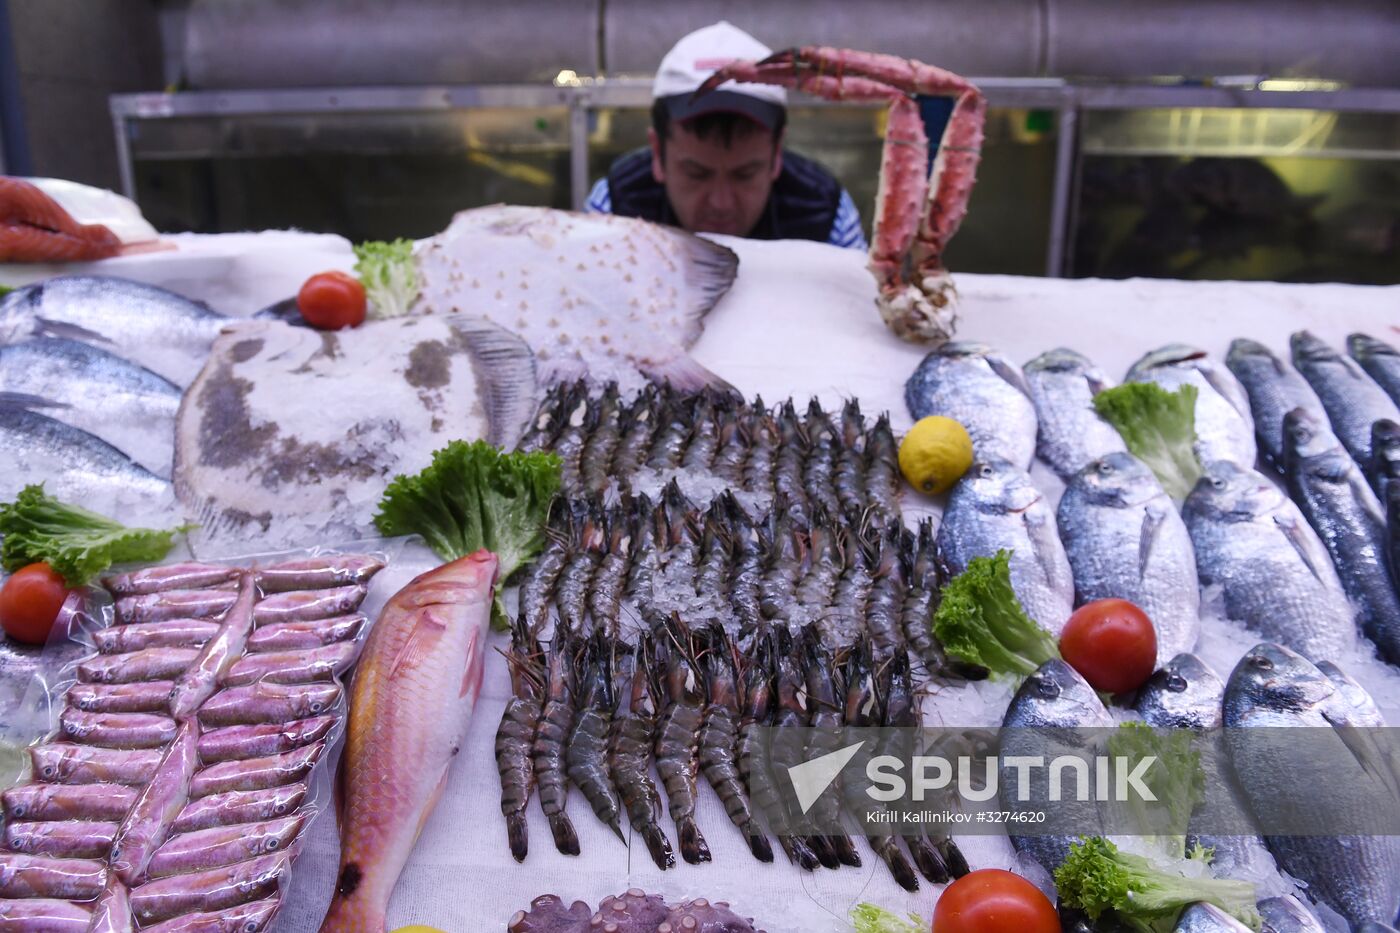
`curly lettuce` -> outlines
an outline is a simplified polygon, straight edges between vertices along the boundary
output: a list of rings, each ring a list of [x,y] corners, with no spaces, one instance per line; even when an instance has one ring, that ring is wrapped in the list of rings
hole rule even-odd
[[[933,621],[934,633],[948,655],[985,668],[993,675],[1027,676],[1047,661],[1060,657],[1055,638],[1027,615],[1016,596],[1010,581],[1010,552],[1004,550],[989,558],[973,558],[966,569],[945,587]]]
[[[12,572],[31,563],[42,562],[49,564],[71,586],[84,585],[114,563],[153,562],[163,559],[173,545],[175,536],[194,526],[185,525],[169,530],[130,528],[104,516],[54,498],[44,492],[42,484],[25,486],[14,502],[0,504],[0,535],[4,536],[0,550],[0,565]]]
[[[356,257],[355,272],[363,285],[372,308],[372,318],[390,318],[406,315],[419,294],[420,286],[418,272],[413,253],[413,241],[401,238],[390,242],[372,240],[353,247]]]
[[[1195,439],[1195,409],[1198,393],[1196,386],[1184,385],[1172,393],[1152,383],[1127,383],[1101,392],[1094,396],[1094,406],[1100,417],[1114,426],[1122,437],[1129,451],[1151,469],[1171,497],[1179,502],[1185,499],[1203,473],[1194,450]]]
[[[551,502],[561,483],[561,461],[555,454],[537,451],[505,453],[484,441],[454,441],[434,453],[430,465],[418,474],[397,476],[386,489],[374,521],[381,533],[390,536],[420,534],[439,557],[449,562],[484,548],[494,553],[499,561],[499,579],[503,582],[541,550],[545,540],[545,526]],[[498,626],[506,620],[498,598],[494,618]]]

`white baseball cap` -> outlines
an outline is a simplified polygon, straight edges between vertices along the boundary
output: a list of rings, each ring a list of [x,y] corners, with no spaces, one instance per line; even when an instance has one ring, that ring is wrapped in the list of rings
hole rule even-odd
[[[724,63],[734,60],[760,60],[772,54],[772,50],[744,31],[723,20],[683,36],[662,59],[653,86],[653,99],[666,99],[671,118],[678,121],[713,112],[733,112],[742,114],[770,128],[775,128],[787,103],[786,90],[781,86],[765,84],[726,82],[717,89],[698,98],[693,97],[695,91]]]

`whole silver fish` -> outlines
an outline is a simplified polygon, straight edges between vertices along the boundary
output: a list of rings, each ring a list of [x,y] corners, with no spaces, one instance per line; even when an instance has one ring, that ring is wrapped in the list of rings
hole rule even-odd
[[[1194,654],[1182,654],[1173,658],[1153,675],[1138,693],[1134,707],[1146,723],[1156,728],[1190,729],[1205,733],[1220,729],[1223,721],[1222,704],[1225,685],[1215,672]],[[1215,876],[1223,878],[1254,878],[1264,876],[1275,868],[1262,838],[1255,834],[1192,833],[1187,840],[1188,850],[1196,844],[1212,849],[1211,870]],[[1231,820],[1249,820],[1247,805],[1233,784],[1229,790]],[[1223,813],[1226,798],[1222,795],[1217,808]]]
[[[1348,353],[1362,368],[1386,393],[1396,405],[1400,407],[1400,353],[1395,346],[1362,333],[1353,333],[1347,337]]]
[[[1291,494],[1320,537],[1336,567],[1344,590],[1359,610],[1363,632],[1377,645],[1384,660],[1400,665],[1400,601],[1386,559],[1386,515],[1358,467],[1327,429],[1303,410],[1293,410],[1285,419],[1285,471]]]
[[[1333,657],[1357,644],[1355,613],[1325,547],[1298,508],[1266,475],[1225,462],[1211,464],[1183,505],[1183,517],[1191,537],[1201,584],[1221,588],[1225,616],[1266,638],[1281,642],[1311,658]]]
[[[100,512],[128,515],[134,510],[141,516],[162,515],[174,505],[172,484],[141,466],[101,438],[42,414],[22,409],[0,410],[0,500],[11,502],[25,485],[42,483],[50,496]]]
[[[1331,429],[1358,464],[1369,464],[1371,455],[1371,431],[1373,423],[1382,419],[1400,421],[1400,409],[1357,363],[1309,332],[1305,330],[1294,333],[1290,339],[1294,365],[1314,388],[1331,423]]]
[[[1188,531],[1175,506],[1150,469],[1128,453],[1120,451],[1090,462],[1072,478],[1057,509],[1057,525],[1072,569],[1077,604],[1108,598],[1127,599],[1143,610],[1152,622],[1157,636],[1157,665],[1196,646],[1200,632],[1200,594],[1194,555]]]
[[[33,409],[98,437],[127,454],[131,459],[163,479],[170,476],[174,436],[174,421],[183,392],[169,380],[108,351],[82,342],[60,338],[41,338],[0,347],[0,404]]]
[[[1392,922],[1400,910],[1400,837],[1352,836],[1269,836],[1266,840],[1281,869],[1307,883],[1310,895],[1343,915],[1354,927],[1366,921]],[[1312,736],[1328,735],[1339,717],[1345,722],[1347,706],[1333,681],[1306,659],[1282,646],[1264,643],[1253,649],[1239,662],[1227,685],[1224,706],[1224,723],[1230,729],[1261,727],[1312,727]],[[1324,760],[1313,766],[1296,755],[1280,755],[1281,761],[1260,760],[1264,743],[1250,743],[1251,760],[1233,759],[1235,773],[1261,823],[1268,825],[1296,802],[1301,792],[1325,792],[1334,797],[1346,790],[1327,780],[1331,766]],[[1338,754],[1350,754],[1339,738]]]
[[[1283,431],[1283,418],[1290,410],[1301,407],[1321,418],[1326,418],[1321,402],[1307,381],[1262,344],[1242,337],[1231,343],[1225,362],[1248,394],[1259,448],[1264,460],[1282,473]]]
[[[915,421],[932,414],[953,418],[964,426],[972,439],[974,455],[980,460],[1000,459],[1029,470],[1036,449],[1037,421],[1029,390],[1018,368],[996,350],[985,344],[956,340],[943,345],[927,355],[905,385],[905,401]]]
[[[963,572],[974,557],[994,557],[1000,549],[1010,551],[1010,573],[1012,586],[1027,615],[1056,636],[1062,630],[1073,609],[1074,581],[1068,559],[1057,533],[1055,515],[1023,470],[1005,461],[976,462],[952,492],[935,540],[940,559],[952,576]]]
[[[1093,397],[1112,384],[1092,362],[1074,350],[1061,347],[1043,354],[1027,363],[1022,370],[1038,419],[1037,453],[1066,481],[1090,461],[1109,454],[1126,450],[1122,437],[1114,427],[1099,417],[1094,408]]]
[[[1126,377],[1127,382],[1153,382],[1168,391],[1175,391],[1185,385],[1194,385],[1198,391],[1195,413],[1196,442],[1194,448],[1198,459],[1204,466],[1218,460],[1227,460],[1251,468],[1257,457],[1254,425],[1247,393],[1230,371],[1212,360],[1200,349],[1181,344],[1172,344],[1146,354],[1132,365]]]
[[[93,276],[62,276],[17,290],[0,301],[0,345],[40,336],[66,337],[99,346],[157,373],[182,387],[190,383],[203,365],[214,339],[229,319],[200,304],[155,286],[117,278]]]
[[[1041,729],[1112,729],[1114,721],[1093,688],[1065,662],[1057,659],[1045,663],[1022,684],[1009,706],[1004,718],[1000,754],[1003,759],[1015,755],[1044,755],[1048,747]],[[1035,859],[1052,874],[1069,854],[1071,843],[1078,841],[1078,835],[1039,835],[1035,836],[1012,836],[1011,841],[1017,850]],[[1089,835],[1100,822],[1094,801],[1082,801],[1067,792],[1064,799],[1054,803],[1057,818],[1073,819]],[[1000,781],[1001,804],[1009,810],[1043,810],[1052,805],[1044,800],[1037,801],[1034,787],[1026,801],[1018,800],[1016,789],[1004,767]],[[1066,747],[1077,737],[1070,734],[1057,741],[1065,754],[1083,755],[1083,749]]]

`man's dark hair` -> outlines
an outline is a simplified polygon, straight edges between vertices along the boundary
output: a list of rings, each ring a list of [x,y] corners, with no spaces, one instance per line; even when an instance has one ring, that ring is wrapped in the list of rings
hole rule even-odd
[[[764,125],[742,114],[728,111],[717,111],[699,115],[684,121],[684,127],[702,141],[716,134],[724,147],[729,147],[736,138],[744,138],[755,132],[769,132]],[[666,100],[659,98],[654,101],[651,112],[652,125],[656,133],[663,157],[672,120]],[[772,139],[775,153],[786,122],[786,110],[778,114],[777,122],[772,131]]]

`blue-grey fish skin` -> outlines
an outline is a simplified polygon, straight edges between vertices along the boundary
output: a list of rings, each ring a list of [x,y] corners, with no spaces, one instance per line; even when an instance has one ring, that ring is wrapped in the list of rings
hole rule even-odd
[[[1388,487],[1400,480],[1400,423],[1387,419],[1380,419],[1372,425],[1371,461],[1365,467],[1372,486],[1381,502],[1385,503]]]
[[[953,490],[937,533],[936,546],[939,557],[951,576],[963,572],[974,557],[994,557],[1000,549],[1010,551],[1010,576],[1013,589],[1027,614],[1049,632],[1058,636],[1072,612],[1074,588],[1071,569],[1058,535],[1053,511],[1022,468],[1005,461],[977,461]]]
[[[1293,410],[1285,419],[1285,471],[1290,493],[1327,548],[1346,593],[1359,610],[1364,634],[1376,644],[1384,660],[1400,665],[1400,601],[1386,557],[1386,527],[1384,511],[1357,465],[1324,426],[1302,410]]]
[[[1265,836],[1281,870],[1306,883],[1311,896],[1342,915],[1354,929],[1368,921],[1391,922],[1400,911],[1400,836]],[[1318,735],[1331,735],[1337,718],[1345,719],[1349,705],[1330,678],[1302,656],[1276,644],[1257,645],[1239,663],[1227,682],[1223,719],[1227,730],[1261,727],[1313,727]],[[1333,797],[1346,791],[1325,777],[1336,770],[1327,761],[1309,762],[1292,753],[1286,761],[1257,760],[1263,749],[1273,744],[1249,743],[1252,759],[1244,762],[1232,754],[1233,769],[1255,812],[1265,824],[1278,817],[1277,808],[1290,806],[1304,788],[1326,788]],[[1339,754],[1349,754],[1338,738]]]
[[[1057,659],[1045,663],[1022,683],[1004,715],[1000,754],[1003,760],[1014,755],[1044,755],[1047,749],[1043,729],[1108,729],[1114,726],[1113,719],[1092,687],[1065,662]],[[1071,843],[1079,841],[1076,835],[1040,835],[1036,836],[1012,836],[1011,841],[1017,850],[1034,858],[1052,874],[1068,856]],[[1071,819],[1089,835],[1101,823],[1095,802],[1076,799],[1066,787],[1065,799],[1054,802],[1057,818]],[[1017,789],[1010,779],[1016,773],[1008,767],[1002,770],[999,789],[1003,807],[1013,811],[1042,811],[1052,804],[1031,794],[1029,800],[1017,800]],[[1067,748],[1067,754],[1084,754]]]
[[[112,515],[127,524],[143,524],[132,516],[156,514],[173,504],[172,485],[134,462],[123,453],[95,436],[46,416],[23,409],[0,410],[0,501],[12,501],[25,485],[42,483],[48,495],[108,515],[112,503],[140,510],[129,515]]]
[[[1188,531],[1175,506],[1150,469],[1127,452],[1112,453],[1086,464],[1070,481],[1057,507],[1057,525],[1073,572],[1076,605],[1107,598],[1126,599],[1141,608],[1153,622],[1157,639],[1157,662],[1159,666],[1181,652],[1193,650],[1200,636],[1200,591],[1193,549]]]
[[[1232,341],[1225,363],[1247,393],[1254,422],[1259,451],[1265,462],[1282,473],[1283,419],[1290,410],[1302,407],[1325,419],[1325,413],[1322,404],[1308,382],[1296,371],[1259,342],[1242,338]]]
[[[1381,418],[1400,422],[1400,410],[1394,402],[1355,361],[1309,332],[1305,330],[1294,333],[1290,339],[1293,363],[1315,390],[1325,411],[1333,432],[1358,464],[1370,463],[1372,425]]]
[[[1211,464],[1183,504],[1182,514],[1193,544],[1199,578],[1203,586],[1220,588],[1225,616],[1265,638],[1282,643],[1311,658],[1330,658],[1354,648],[1358,640],[1356,617],[1328,551],[1298,507],[1266,475],[1226,462]]]
[[[966,341],[952,341],[929,353],[906,383],[904,399],[915,421],[933,414],[953,418],[965,427],[973,443],[974,456],[979,459],[1002,459],[1028,470],[1035,454],[1037,429],[1036,412],[1020,370],[998,351],[984,344]]]
[[[1195,654],[1183,653],[1173,658],[1159,669],[1138,692],[1134,707],[1145,723],[1155,728],[1188,729],[1204,733],[1220,729],[1223,720],[1222,705],[1225,685],[1218,675]],[[1212,849],[1211,871],[1217,878],[1256,878],[1272,869],[1273,865],[1262,838],[1255,834],[1224,834],[1192,831],[1187,838],[1188,849],[1198,845]],[[1233,784],[1228,790],[1234,820],[1249,820],[1247,805]],[[1214,812],[1222,811],[1225,798],[1221,796]]]
[[[98,436],[159,476],[169,477],[173,450],[175,417],[182,397],[181,390],[165,378],[98,347],[65,338],[42,337],[0,347],[0,405],[26,407]]]
[[[1153,382],[1168,391],[1175,391],[1185,385],[1193,385],[1198,391],[1195,413],[1196,442],[1193,448],[1202,465],[1225,459],[1244,466],[1253,466],[1257,456],[1254,427],[1248,395],[1230,371],[1213,360],[1201,349],[1181,344],[1171,344],[1148,353],[1132,365],[1126,377],[1127,382]]]
[[[1087,463],[1104,455],[1127,450],[1122,438],[1114,427],[1099,417],[1093,406],[1093,397],[1112,384],[1090,360],[1072,349],[1060,348],[1045,353],[1026,364],[1022,371],[1036,412],[1038,424],[1037,453],[1062,478],[1067,480]]]
[[[1389,397],[1396,405],[1400,407],[1400,351],[1393,345],[1363,333],[1352,333],[1347,338],[1348,353]]]
[[[1258,902],[1257,907],[1264,925],[1264,933],[1327,933],[1327,929],[1312,912],[1312,911],[1293,895],[1265,898]]]
[[[1174,933],[1245,933],[1252,929],[1214,905],[1206,902],[1198,902],[1189,906],[1180,916],[1174,928]]]
[[[155,372],[182,387],[189,384],[202,367],[214,339],[229,319],[203,305],[158,287],[119,278],[96,276],[62,276],[16,290],[0,301],[0,345],[38,336],[64,336],[97,345]]]

